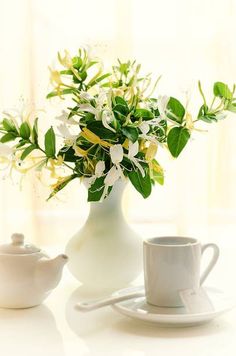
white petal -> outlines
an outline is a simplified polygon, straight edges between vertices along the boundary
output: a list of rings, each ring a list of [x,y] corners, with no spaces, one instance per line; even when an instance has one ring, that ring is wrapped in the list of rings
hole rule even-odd
[[[126,177],[125,177],[122,169],[119,164],[117,165],[116,165],[118,172],[119,170],[119,175],[123,181],[126,181]]]
[[[12,148],[5,144],[0,143],[0,156],[5,157],[7,157],[13,153],[13,152]]]
[[[121,162],[123,158],[123,148],[121,144],[118,144],[110,147],[110,151],[111,159],[114,164],[117,164]]]
[[[139,151],[139,144],[137,140],[135,143],[132,143],[132,141],[129,141],[129,145],[128,158],[132,158],[132,157],[136,156]]]
[[[139,163],[137,158],[133,158],[132,161],[136,166],[139,170],[143,178],[144,176],[145,178],[145,172],[143,168],[140,163]]]
[[[69,118],[68,120],[69,113],[64,110],[61,113],[61,115],[55,117],[55,119],[60,121],[66,124],[71,125],[78,125],[78,122],[76,121],[72,118]]]
[[[64,138],[68,138],[71,137],[71,134],[68,128],[65,124],[62,124],[57,127],[57,128],[59,132]]]
[[[103,126],[113,132],[116,132],[116,130],[110,126],[109,125],[108,123],[111,122],[111,117],[109,113],[107,111],[103,111],[102,114],[102,122]]]
[[[83,180],[83,182],[86,188],[89,189],[96,179],[96,178],[97,177],[93,176],[88,178],[84,177]]]
[[[167,109],[167,105],[168,103],[170,98],[167,96],[159,96],[158,99],[158,109],[160,113],[160,116],[163,116],[163,118],[165,117],[166,109]]]
[[[101,177],[101,176],[103,173],[105,169],[105,162],[103,161],[98,161],[95,168],[95,175],[97,178]]]
[[[104,181],[105,185],[108,186],[113,186],[116,181],[120,178],[120,173],[116,166],[113,166],[109,171]]]
[[[142,122],[139,126],[139,128],[143,134],[147,134],[149,130],[150,129],[149,124],[145,123],[147,122]]]
[[[96,110],[92,105],[88,104],[80,104],[79,107],[79,111],[89,112],[95,115],[96,115],[97,111]]]
[[[84,91],[81,91],[80,94],[80,98],[85,100],[89,101],[95,98],[88,93]]]

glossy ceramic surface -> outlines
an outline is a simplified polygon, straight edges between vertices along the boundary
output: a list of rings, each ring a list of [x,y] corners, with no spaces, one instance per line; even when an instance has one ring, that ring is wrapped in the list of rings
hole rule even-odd
[[[63,267],[68,259],[66,255],[60,255],[55,258],[51,259],[42,251],[38,248],[32,245],[24,243],[24,236],[21,234],[13,234],[11,243],[2,245],[0,247],[0,307],[5,308],[26,308],[38,305],[47,297],[51,290],[56,287],[60,280]]]
[[[219,248],[214,244],[207,244],[202,246],[200,242],[193,238],[170,236],[172,237],[161,237],[149,239],[144,242],[144,264],[145,286],[147,300],[150,304],[163,307],[174,307],[183,306],[182,302],[179,295],[179,291],[189,289],[197,290],[204,281],[214,266],[218,259],[219,255]],[[205,248],[212,248],[214,253],[208,266],[200,278],[200,269],[202,253],[207,249]]]
[[[144,321],[158,324],[163,326],[180,327],[194,326],[206,323],[214,319],[234,307],[236,303],[235,298],[229,296],[221,290],[214,288],[206,287],[205,289],[211,302],[211,307],[208,311],[200,312],[190,313],[183,307],[172,308],[162,307],[158,307],[148,304],[145,297],[133,298],[111,306],[113,309],[126,316]],[[144,287],[132,287],[134,288],[123,289],[113,294],[116,296],[132,292],[137,292]]]

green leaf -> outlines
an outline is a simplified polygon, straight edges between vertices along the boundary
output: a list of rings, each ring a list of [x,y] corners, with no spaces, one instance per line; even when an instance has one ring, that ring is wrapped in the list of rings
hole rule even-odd
[[[236,103],[231,103],[227,106],[227,110],[232,112],[236,113]]]
[[[81,58],[76,56],[77,57],[73,57],[72,60],[73,67],[76,69],[80,69],[81,65],[82,67],[83,62]]]
[[[131,182],[137,191],[145,198],[147,198],[151,193],[152,186],[151,185],[151,181],[150,177],[148,173],[146,173],[144,177],[141,174],[139,170],[135,171],[128,172],[128,176]]]
[[[19,148],[29,143],[29,141],[27,140],[21,139],[17,145],[16,144],[16,148]]]
[[[118,104],[113,107],[113,112],[116,113],[120,114],[126,117],[128,115],[129,111],[128,107],[126,105]]]
[[[3,119],[2,123],[3,127],[5,130],[5,131],[18,133],[15,125],[13,121],[5,118],[6,119]]]
[[[45,151],[46,155],[48,158],[56,156],[55,155],[56,151],[55,134],[53,129],[52,127],[46,132],[45,137]]]
[[[36,118],[34,122],[32,133],[33,142],[36,144],[38,143],[38,118]]]
[[[88,83],[88,86],[91,87],[100,82],[106,78],[112,75],[110,74],[112,73],[107,73],[99,77],[93,81]]]
[[[31,130],[29,124],[27,122],[23,122],[20,127],[19,132],[20,130],[20,135],[22,138],[27,140],[28,139],[29,139],[31,134]]]
[[[98,136],[102,139],[109,140],[109,139],[114,140],[116,139],[116,134],[110,130],[104,127],[101,121],[92,121],[94,122],[90,122],[87,126],[87,128]]]
[[[214,95],[218,97],[223,98],[230,100],[232,99],[232,93],[227,85],[221,82],[216,82],[214,85],[213,89]]]
[[[204,104],[204,105],[201,106],[198,114],[198,119],[203,121],[207,123],[217,122],[216,114],[209,112],[208,111],[208,106]]]
[[[66,75],[73,75],[73,72],[70,70],[63,70],[59,72],[61,73],[59,74]]]
[[[64,90],[50,92],[46,97],[47,99],[57,96],[70,94],[76,91],[75,90],[74,88],[69,89],[69,88],[65,89],[62,89]]]
[[[87,77],[87,72],[85,71],[80,72],[78,73],[80,78],[81,78],[81,81],[84,81]]]
[[[16,139],[16,135],[12,133],[8,133],[4,135],[3,135],[0,140],[1,143],[4,143],[15,140]]]
[[[69,148],[65,146],[59,151],[58,156],[62,156],[64,159],[64,161],[69,162],[75,162],[80,158],[77,156],[75,156],[75,152],[73,148],[71,147],[69,147]]]
[[[177,123],[182,123],[184,115],[185,115],[185,109],[183,106],[176,98],[170,97],[170,98],[167,105],[167,110],[170,111],[167,115],[167,117],[174,121],[179,122]]]
[[[98,177],[88,190],[88,202],[99,201],[100,201],[101,198],[104,190],[104,181],[105,177],[100,177],[99,179]],[[108,194],[111,192],[112,188],[113,187],[109,187],[108,190]]]
[[[145,109],[143,109],[139,108],[141,109],[136,109],[135,114],[134,112],[134,117],[137,118],[142,118],[144,120],[149,120],[154,118],[154,114],[149,110]]]
[[[138,140],[139,134],[138,129],[134,127],[124,126],[126,127],[122,127],[121,130],[124,135],[125,136],[130,140],[133,142],[136,142]]]
[[[203,117],[207,115],[208,110],[208,106],[206,106],[205,104],[200,107],[198,115],[198,119],[202,119],[200,118]]]
[[[128,105],[125,99],[119,96],[116,96],[114,99],[115,103],[118,104],[128,107]]]
[[[56,187],[50,195],[47,200],[47,201],[57,194],[58,192],[64,188],[65,188],[66,185],[78,176],[75,174],[74,174],[70,176],[65,178],[61,183],[56,186]]]
[[[23,152],[21,156],[21,160],[23,160],[35,149],[37,149],[37,145],[33,144],[29,146],[23,151]]]
[[[181,127],[173,127],[169,132],[167,137],[167,141],[168,147],[173,157],[177,158],[187,143],[190,137],[190,133],[189,133],[188,129]]]

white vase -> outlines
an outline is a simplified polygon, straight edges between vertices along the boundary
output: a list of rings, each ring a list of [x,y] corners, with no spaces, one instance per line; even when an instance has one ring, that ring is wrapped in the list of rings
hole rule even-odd
[[[123,191],[126,185],[121,182],[117,182],[106,200],[101,203],[91,203],[90,213],[85,224],[79,232],[75,234],[69,242],[66,248],[66,253],[69,257],[68,267],[72,274],[84,285],[95,289],[100,288],[105,289],[125,287],[139,275],[142,269],[142,241],[139,235],[132,230],[127,223],[122,213],[121,202]]]

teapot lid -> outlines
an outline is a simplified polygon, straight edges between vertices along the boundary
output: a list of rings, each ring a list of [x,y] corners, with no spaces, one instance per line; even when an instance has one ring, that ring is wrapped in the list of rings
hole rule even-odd
[[[24,244],[24,235],[19,233],[14,233],[11,237],[12,242],[8,244],[4,244],[0,245],[0,253],[9,254],[30,254],[35,253],[40,251],[40,249],[30,244]]]

